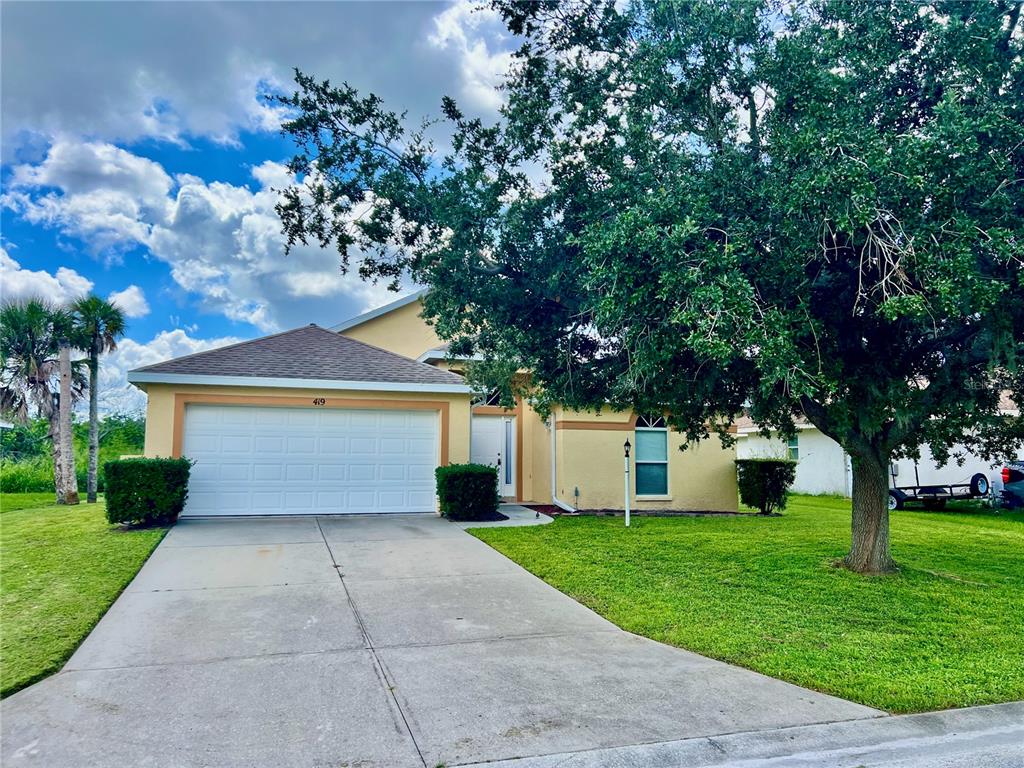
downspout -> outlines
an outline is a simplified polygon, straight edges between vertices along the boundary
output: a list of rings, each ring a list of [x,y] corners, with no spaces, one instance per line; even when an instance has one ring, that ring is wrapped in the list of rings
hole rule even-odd
[[[549,427],[551,435],[551,500],[554,505],[567,512],[575,512],[573,507],[559,499],[557,493],[557,475],[556,452],[556,440],[555,417],[553,413],[549,418]]]

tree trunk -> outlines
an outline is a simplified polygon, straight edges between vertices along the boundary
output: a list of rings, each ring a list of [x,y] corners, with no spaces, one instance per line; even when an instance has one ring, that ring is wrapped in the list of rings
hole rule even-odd
[[[877,452],[872,455],[851,455],[853,472],[852,529],[851,550],[844,559],[844,565],[855,572],[871,574],[894,572],[895,565],[890,555],[889,540],[888,479],[887,475],[888,457]]]
[[[79,503],[77,480],[73,449],[70,345],[65,341],[61,341],[59,359],[60,399],[58,412],[60,455],[62,470],[58,475],[61,485],[58,494],[58,503],[75,505]]]
[[[98,353],[94,342],[90,351],[89,369],[90,373],[89,390],[89,443],[87,489],[87,501],[94,504],[97,500],[98,466]]]
[[[51,443],[54,473],[54,485],[56,501],[58,504],[63,503],[63,464],[61,456],[61,443],[58,412],[52,408],[52,403],[47,416]]]

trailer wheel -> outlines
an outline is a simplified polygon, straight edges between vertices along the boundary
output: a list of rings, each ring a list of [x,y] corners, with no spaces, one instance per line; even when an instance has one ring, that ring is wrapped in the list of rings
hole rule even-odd
[[[895,492],[889,491],[887,505],[890,511],[902,509],[903,507],[903,501]]]
[[[990,484],[987,476],[981,473],[974,474],[970,481],[970,488],[972,496],[983,496],[988,495],[990,488]]]

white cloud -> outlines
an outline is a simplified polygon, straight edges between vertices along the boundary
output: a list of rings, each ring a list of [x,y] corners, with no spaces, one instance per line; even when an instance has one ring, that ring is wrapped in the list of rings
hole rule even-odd
[[[424,44],[439,6],[433,3],[319,3],[303,8],[291,3],[207,3],[184,6],[173,3],[62,4],[28,3],[3,5],[3,148],[7,158],[29,159],[17,153],[68,132],[84,133],[97,140],[122,143],[154,138],[186,146],[201,137],[236,146],[248,131],[276,131],[283,112],[259,96],[280,86],[291,90],[293,66],[336,83],[345,80],[361,91],[374,91],[395,109],[408,109],[414,121],[437,111],[441,97],[459,77],[456,54]]]
[[[313,321],[338,322],[353,306],[386,300],[383,288],[365,285],[355,273],[340,275],[337,251],[312,245],[295,247],[287,257],[275,207],[279,196],[272,190],[292,181],[285,166],[268,160],[252,169],[256,190],[181,174],[172,179],[159,164],[103,142],[81,142],[64,137],[52,146],[41,163],[14,166],[9,191],[1,201],[26,219],[82,239],[107,257],[116,259],[126,250],[140,246],[169,266],[172,279],[181,289],[199,296],[203,308],[269,331]]]
[[[166,218],[173,181],[159,164],[109,144],[98,142],[79,142],[69,137],[63,137],[54,142],[41,163],[14,166],[8,185],[8,191],[0,200],[32,223],[59,228],[65,233],[86,239],[94,250],[116,258],[119,248],[143,241],[149,236],[151,221]]]
[[[474,108],[496,111],[505,101],[499,89],[506,77],[513,60],[512,51],[505,47],[508,40],[499,13],[492,8],[467,0],[458,0],[434,18],[434,30],[429,39],[430,44],[440,50],[454,51],[458,57],[460,67],[462,96]]]
[[[141,288],[135,285],[130,285],[123,290],[112,292],[108,297],[111,302],[119,307],[128,318],[138,318],[146,316],[150,311],[149,305]]]
[[[148,342],[141,343],[129,338],[120,341],[116,350],[103,356],[101,360],[99,398],[104,411],[132,413],[145,411],[146,394],[127,382],[128,371],[174,358],[236,343],[243,339],[232,337],[225,337],[209,339],[198,339],[190,337],[183,329],[161,332]]]
[[[64,267],[59,267],[55,275],[43,270],[34,271],[21,268],[20,264],[10,256],[6,248],[0,246],[0,291],[4,300],[14,300],[35,297],[43,298],[56,303],[63,303],[87,293],[93,288],[93,282],[74,270]]]

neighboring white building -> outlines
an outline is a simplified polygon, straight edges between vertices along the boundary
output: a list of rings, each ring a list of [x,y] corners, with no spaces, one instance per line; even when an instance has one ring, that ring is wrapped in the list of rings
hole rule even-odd
[[[744,416],[737,419],[737,458],[790,458],[798,462],[796,476],[792,489],[797,493],[852,495],[852,471],[848,455],[836,442],[808,422],[801,420],[796,423],[797,433],[793,440],[787,442],[774,435],[770,439],[758,434],[758,427],[750,418]],[[891,466],[890,487],[938,484],[968,484],[974,474],[981,473],[988,477],[991,487],[997,492],[1003,487],[1000,472],[1003,463],[991,464],[969,452],[963,466],[957,466],[955,459],[939,466],[934,460],[927,445],[921,445],[921,458],[916,463],[911,459],[900,459]],[[1007,416],[1020,416],[1013,402],[1008,402],[1001,409]],[[954,446],[953,453],[964,450],[962,446]],[[1017,457],[1024,459],[1023,453]]]
[[[797,423],[797,437],[787,442],[774,435],[769,439],[759,434],[757,425],[748,418],[737,419],[737,458],[789,458],[798,461],[796,476],[792,489],[797,493],[818,494],[851,495],[851,473],[849,458],[839,444],[819,431],[815,426],[805,422]]]

